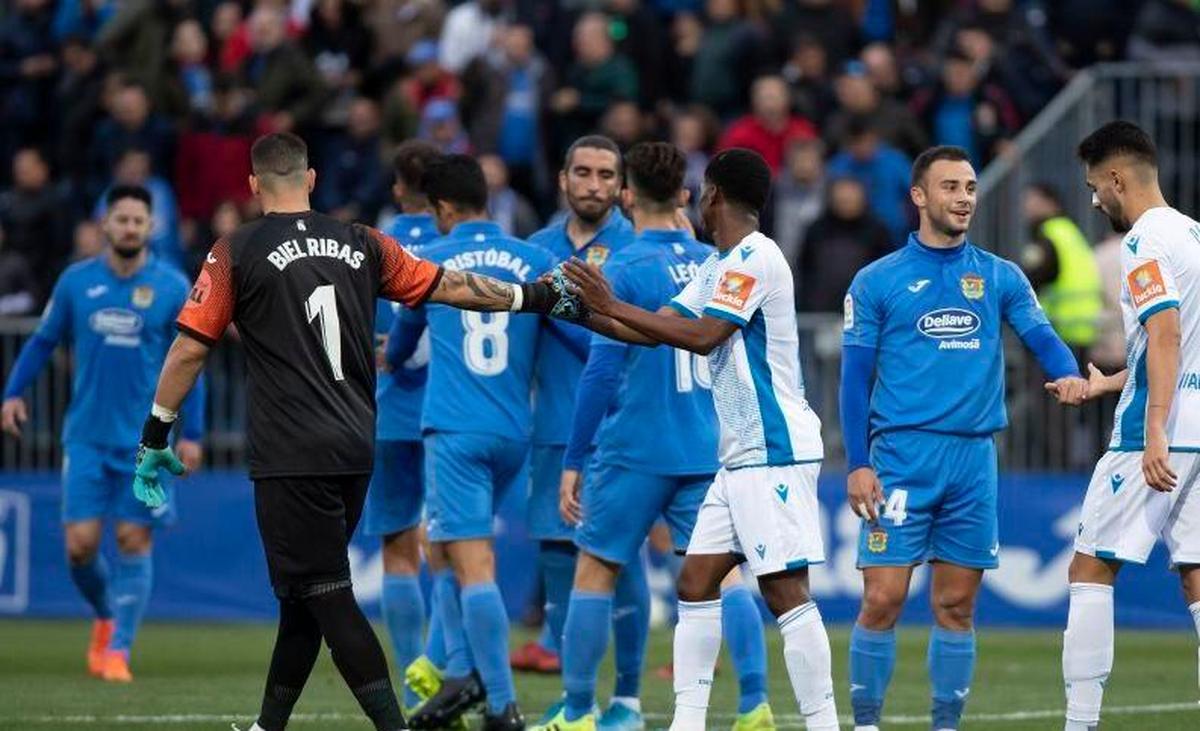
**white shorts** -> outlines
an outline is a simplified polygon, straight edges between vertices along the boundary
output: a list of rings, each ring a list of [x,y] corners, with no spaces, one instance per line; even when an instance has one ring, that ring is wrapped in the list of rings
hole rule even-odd
[[[705,555],[730,553],[744,555],[753,574],[759,576],[797,569],[823,562],[825,558],[819,516],[817,485],[820,463],[755,467],[730,470],[723,468],[717,473],[700,509],[686,553]]]
[[[1143,452],[1117,452],[1109,451],[1098,461],[1083,504],[1075,548],[1077,552],[1103,559],[1145,564],[1158,538],[1166,542],[1172,565],[1200,564],[1200,453],[1171,452],[1168,460],[1178,479],[1176,487],[1169,493],[1159,492],[1147,486],[1142,469]]]

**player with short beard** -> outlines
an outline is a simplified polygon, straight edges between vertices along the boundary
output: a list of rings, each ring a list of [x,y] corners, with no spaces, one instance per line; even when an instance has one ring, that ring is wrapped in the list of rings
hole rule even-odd
[[[107,210],[101,226],[109,246],[104,254],[73,265],[61,275],[38,328],[25,344],[4,389],[3,430],[19,438],[28,411],[21,395],[33,381],[59,343],[71,343],[77,357],[71,399],[64,426],[63,513],[67,555],[72,579],[96,616],[87,658],[90,673],[107,681],[130,682],[129,653],[150,594],[153,578],[152,529],[173,523],[174,511],[171,495],[156,510],[140,504],[129,490],[136,441],[144,402],[152,396],[155,377],[174,335],[174,319],[186,302],[188,286],[182,274],[147,249],[152,223],[151,196],[143,187],[115,186],[106,196]],[[200,467],[205,395],[202,387],[195,389],[183,409],[186,416],[176,450],[189,471]],[[110,581],[107,560],[99,550],[105,519],[115,520],[118,559]]]

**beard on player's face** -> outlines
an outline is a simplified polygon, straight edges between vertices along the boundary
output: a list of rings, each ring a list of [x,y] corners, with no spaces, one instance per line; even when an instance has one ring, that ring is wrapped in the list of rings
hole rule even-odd
[[[961,206],[950,206],[940,207],[930,206],[927,211],[931,223],[935,229],[945,235],[954,237],[964,234],[968,231],[973,212],[970,208],[965,208]]]
[[[124,259],[134,259],[146,249],[146,241],[138,235],[131,235],[120,239],[114,239],[112,243],[112,249],[115,254]]]
[[[1113,196],[1100,196],[1100,203],[1099,208],[1103,214],[1107,217],[1115,233],[1124,234],[1130,230],[1131,225],[1124,214],[1123,208],[1119,201]]]
[[[604,218],[616,203],[616,195],[606,197],[602,194],[595,194],[587,193],[577,196],[568,192],[567,197],[569,206],[574,214],[581,220],[589,224],[595,224]]]

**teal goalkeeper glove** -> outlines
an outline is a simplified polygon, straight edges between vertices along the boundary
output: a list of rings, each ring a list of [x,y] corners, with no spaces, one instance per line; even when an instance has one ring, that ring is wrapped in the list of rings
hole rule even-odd
[[[573,286],[567,278],[560,263],[551,271],[549,283],[554,292],[559,296],[549,313],[551,317],[577,323],[586,320],[590,314],[586,307],[579,301]]]
[[[136,498],[150,508],[161,507],[166,501],[166,493],[159,474],[160,468],[164,468],[173,475],[182,475],[186,468],[169,447],[154,449],[141,445],[138,451],[133,489]]]
[[[137,455],[133,488],[135,497],[149,508],[158,508],[166,503],[166,493],[158,470],[165,469],[173,475],[182,475],[185,471],[185,467],[167,444],[172,422],[164,421],[152,414],[146,420]]]

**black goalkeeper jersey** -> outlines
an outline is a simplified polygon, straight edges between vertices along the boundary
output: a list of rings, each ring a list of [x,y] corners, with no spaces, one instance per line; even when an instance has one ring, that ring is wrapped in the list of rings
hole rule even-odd
[[[374,317],[378,296],[415,306],[429,296],[441,275],[439,267],[408,254],[395,240],[368,226],[343,224],[328,216],[313,212],[270,214],[244,225],[213,245],[177,323],[181,331],[207,344],[214,344],[232,322],[244,344],[247,362],[247,427],[250,478],[370,473],[373,465],[375,421]]]

